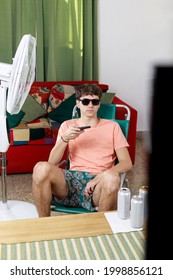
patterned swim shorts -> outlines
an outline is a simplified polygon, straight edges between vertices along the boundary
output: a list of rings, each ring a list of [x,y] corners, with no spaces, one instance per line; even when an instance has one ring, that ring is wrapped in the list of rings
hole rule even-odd
[[[64,198],[63,199],[59,199],[55,196],[53,196],[56,202],[60,204],[65,206],[82,207],[90,211],[95,211],[95,209],[92,205],[92,197],[86,198],[84,194],[84,190],[88,182],[96,176],[88,172],[78,171],[69,170],[61,169],[64,174],[66,183],[68,187],[68,195]]]

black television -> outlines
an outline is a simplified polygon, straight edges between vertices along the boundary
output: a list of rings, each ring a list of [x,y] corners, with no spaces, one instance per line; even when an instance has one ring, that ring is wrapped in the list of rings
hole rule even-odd
[[[150,144],[151,149],[149,153],[148,180],[149,185],[148,202],[148,224],[147,229],[146,252],[146,260],[173,260],[173,233],[172,229],[173,219],[173,162],[173,145],[172,134],[173,122],[172,118],[173,112],[173,103],[172,99],[173,89],[173,66],[163,65],[155,66],[154,72],[151,102],[151,112],[150,135]]]

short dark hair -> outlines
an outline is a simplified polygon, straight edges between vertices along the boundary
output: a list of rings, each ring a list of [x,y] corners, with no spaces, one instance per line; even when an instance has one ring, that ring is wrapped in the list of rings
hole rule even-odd
[[[85,84],[81,86],[78,86],[75,88],[76,98],[78,100],[82,97],[80,96],[87,95],[95,95],[99,97],[100,100],[102,97],[102,90],[98,85],[94,84]]]

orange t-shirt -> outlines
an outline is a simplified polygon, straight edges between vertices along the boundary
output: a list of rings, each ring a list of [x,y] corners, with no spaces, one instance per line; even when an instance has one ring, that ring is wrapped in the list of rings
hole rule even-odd
[[[85,130],[81,135],[75,139],[69,141],[68,147],[69,151],[70,169],[71,170],[85,171],[93,174],[97,174],[114,166],[115,161],[116,157],[115,151],[123,147],[128,147],[129,145],[118,123],[111,120],[100,119],[99,123],[95,126]],[[61,135],[63,135],[71,124],[74,124],[81,127],[81,123],[80,119],[71,119],[73,120],[68,120],[62,123],[59,130],[57,141],[61,140],[60,139]]]

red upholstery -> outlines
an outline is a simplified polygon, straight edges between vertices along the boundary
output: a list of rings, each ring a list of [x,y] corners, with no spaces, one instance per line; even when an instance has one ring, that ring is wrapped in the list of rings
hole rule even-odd
[[[53,145],[45,144],[47,145],[32,145],[10,146],[6,154],[7,160],[7,173],[29,173],[33,171],[33,166],[39,161],[47,161],[48,157]],[[120,98],[115,97],[112,103],[123,104],[128,105],[131,111],[131,120],[129,130],[129,134],[128,141],[130,145],[130,150],[129,148],[130,155],[132,159],[133,165],[135,161],[136,136],[137,111],[133,108],[119,99]],[[93,83],[97,83],[102,89],[105,93],[108,89],[108,85],[103,84],[99,84],[98,81],[51,81],[49,82],[34,82],[32,86],[39,86],[51,88],[54,85],[58,83],[73,85],[76,84]],[[117,107],[117,116],[120,117],[124,113]]]
[[[99,84],[100,88],[101,88],[103,92],[105,92],[109,89],[108,85],[104,84],[100,84],[97,80],[93,80],[91,81],[56,81],[40,82],[42,81],[38,82],[34,82],[33,85],[34,86],[40,86],[44,87],[51,88],[55,85],[57,84],[74,85],[90,84]]]

